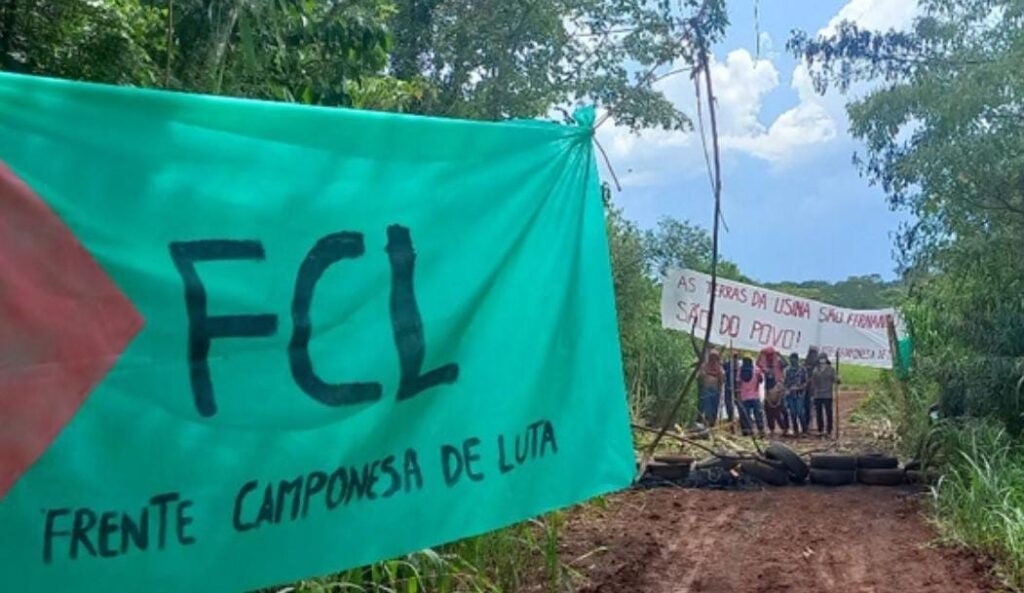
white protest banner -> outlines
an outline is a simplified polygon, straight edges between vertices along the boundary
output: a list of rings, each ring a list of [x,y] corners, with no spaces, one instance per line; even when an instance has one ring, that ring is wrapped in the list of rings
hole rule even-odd
[[[894,309],[860,310],[843,308],[800,297],[720,278],[717,282],[717,297],[709,342],[722,346],[733,345],[736,349],[759,350],[769,345],[782,353],[798,352],[802,357],[810,346],[815,346],[835,359],[836,353],[847,363],[880,368],[892,368],[887,326],[889,318],[895,315]],[[663,327],[689,332],[695,327],[697,336],[703,336],[707,327],[711,279],[709,275],[689,270],[669,270],[664,279],[661,307]]]

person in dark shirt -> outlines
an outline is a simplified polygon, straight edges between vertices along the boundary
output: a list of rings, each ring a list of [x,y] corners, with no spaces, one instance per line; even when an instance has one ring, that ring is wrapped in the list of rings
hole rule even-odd
[[[822,353],[818,358],[818,364],[811,378],[816,415],[817,424],[819,435],[832,434],[833,428],[833,401],[835,385],[840,382],[826,354]]]
[[[711,349],[707,355],[707,359],[701,367],[699,373],[700,394],[698,404],[700,414],[706,427],[712,427],[716,424],[720,402],[725,380],[725,374],[720,354],[716,349]]]
[[[794,352],[790,356],[790,364],[785,371],[784,379],[786,408],[792,425],[792,434],[796,436],[802,434],[806,435],[808,431],[807,417],[804,409],[805,397],[808,387],[808,378],[806,369],[800,363],[798,354]]]
[[[804,367],[808,382],[804,397],[804,425],[809,430],[813,405],[813,390],[810,381],[814,371],[817,367],[819,354],[819,349],[814,346],[810,346],[804,362]]]

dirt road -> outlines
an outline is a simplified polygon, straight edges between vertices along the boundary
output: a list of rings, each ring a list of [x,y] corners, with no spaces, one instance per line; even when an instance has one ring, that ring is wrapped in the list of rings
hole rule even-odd
[[[961,553],[928,545],[935,536],[920,514],[919,502],[904,490],[863,486],[828,489],[808,486],[755,491],[669,490],[632,491],[612,498],[606,511],[591,511],[573,517],[563,535],[562,559],[570,562],[590,553],[572,566],[587,578],[583,590],[595,593],[626,592],[671,593],[819,592],[884,593],[979,593],[990,590],[986,566]]]
[[[807,485],[749,491],[724,491],[670,488],[630,491],[611,496],[604,511],[590,506],[572,513],[562,536],[561,558],[582,575],[582,590],[592,593],[741,593],[810,592],[893,593],[980,593],[994,589],[986,564],[966,554],[933,545],[935,534],[922,513],[921,493],[912,489],[862,486],[827,488]]]

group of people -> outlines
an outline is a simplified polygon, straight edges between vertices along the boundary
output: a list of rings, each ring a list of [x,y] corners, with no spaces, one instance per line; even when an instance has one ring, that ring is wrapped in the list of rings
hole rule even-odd
[[[711,348],[699,371],[699,413],[705,425],[714,427],[724,404],[725,414],[730,423],[738,415],[743,435],[752,435],[755,426],[760,435],[764,436],[766,423],[771,434],[776,434],[777,427],[783,435],[801,436],[809,434],[812,406],[815,411],[816,427],[819,435],[832,435],[834,391],[839,379],[826,354],[811,346],[802,364],[798,353],[792,353],[787,360],[770,346],[761,350],[756,361],[749,355],[732,354],[731,359],[723,362],[720,351]],[[764,386],[764,402],[760,397]]]

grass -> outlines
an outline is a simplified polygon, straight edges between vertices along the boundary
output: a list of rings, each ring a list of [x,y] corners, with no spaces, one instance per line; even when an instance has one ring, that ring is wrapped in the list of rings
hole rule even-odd
[[[946,540],[980,551],[994,560],[997,572],[1013,590],[1024,591],[1024,449],[1002,430],[982,423],[944,430],[945,446],[952,454],[944,475],[932,490],[936,514],[935,523]]]
[[[1011,437],[1001,426],[976,420],[956,419],[929,421],[929,408],[935,397],[934,393],[918,384],[900,385],[892,382],[889,374],[884,374],[882,382],[862,403],[851,420],[869,427],[888,427],[893,437],[894,445],[905,457],[918,459],[941,474],[940,480],[932,489],[932,520],[944,541],[976,551],[993,560],[996,572],[1013,591],[1024,591],[1024,443]]]
[[[855,365],[846,363],[840,363],[839,370],[839,375],[841,383],[841,387],[849,389],[866,390],[878,385],[883,380],[882,378],[887,372],[880,369]]]
[[[402,557],[348,570],[334,575],[301,581],[288,586],[266,589],[258,593],[502,593],[524,590],[528,586],[532,590],[554,593],[565,590],[579,575],[562,563],[558,554],[558,540],[565,519],[561,512],[554,512],[541,517],[492,532]],[[603,505],[602,499],[596,499],[592,504]]]

